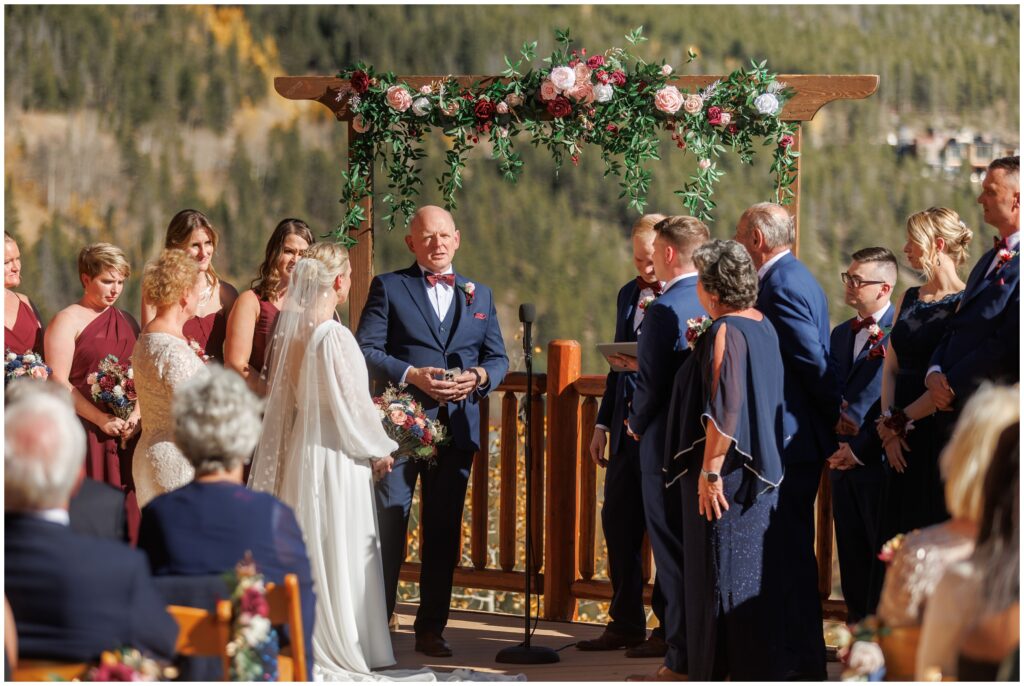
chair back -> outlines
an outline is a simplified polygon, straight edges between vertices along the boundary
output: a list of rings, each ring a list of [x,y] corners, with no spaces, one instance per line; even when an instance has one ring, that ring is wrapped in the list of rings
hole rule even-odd
[[[268,582],[266,586],[270,620],[273,625],[285,625],[289,628],[290,645],[282,650],[278,660],[279,681],[307,681],[307,657],[305,653],[305,636],[302,618],[299,584],[297,575],[293,573],[285,574],[283,584],[279,586]]]
[[[198,608],[170,605],[166,608],[178,624],[179,632],[175,650],[177,654],[187,657],[216,657],[221,661],[224,681],[230,680],[230,665],[226,650],[230,638],[231,616],[231,603],[227,600],[218,601],[214,612]]]
[[[179,623],[179,641],[189,637],[180,630],[183,622],[197,623],[191,625],[201,643],[207,629],[195,615],[183,611],[187,609],[197,609],[215,617],[218,603],[230,597],[230,591],[223,575],[171,576],[154,576],[154,583],[167,605],[181,608],[175,618]],[[226,679],[223,650],[226,640],[220,644],[220,651],[211,654],[191,649],[187,654],[180,651],[173,662],[179,671],[179,679],[183,681],[218,681]]]
[[[52,681],[56,680],[69,681],[81,679],[92,665],[88,663],[73,663],[36,659],[20,659],[12,674],[12,681]]]

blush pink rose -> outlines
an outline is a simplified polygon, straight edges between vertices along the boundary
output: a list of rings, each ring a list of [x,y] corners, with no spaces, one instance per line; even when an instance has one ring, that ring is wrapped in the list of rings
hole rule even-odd
[[[540,87],[540,95],[542,100],[547,101],[553,100],[558,94],[558,89],[551,80],[545,78]]]
[[[36,366],[31,368],[30,374],[33,378],[40,379],[47,379],[49,375],[46,367],[40,366]]]
[[[397,111],[404,112],[412,105],[412,98],[408,90],[403,85],[396,85],[389,88],[386,93],[386,100],[388,105]]]
[[[698,165],[701,170],[707,170],[712,164],[710,159],[704,158],[699,161]]]
[[[700,112],[703,108],[703,100],[700,95],[693,94],[685,96],[682,107],[685,112],[692,115]]]
[[[732,115],[728,112],[722,112],[720,119],[721,119],[720,124],[721,126],[728,127],[730,124]]]
[[[358,115],[352,119],[352,123],[353,129],[358,133],[364,133],[368,131],[369,127],[366,121],[362,115]]]
[[[574,68],[575,80],[575,85],[579,86],[585,83],[589,83],[591,78],[592,71],[586,64],[580,63]]]
[[[592,86],[588,81],[583,82],[578,82],[566,92],[567,96],[582,104],[591,104],[595,99],[595,94]]]
[[[509,105],[505,101],[497,102],[496,109],[497,114],[507,114],[509,110]]]
[[[669,114],[675,114],[683,105],[684,98],[676,86],[666,86],[655,93],[655,106],[660,111]]]
[[[573,86],[576,81],[576,74],[573,68],[565,66],[559,66],[552,69],[549,78],[550,81],[559,92],[565,91]]]

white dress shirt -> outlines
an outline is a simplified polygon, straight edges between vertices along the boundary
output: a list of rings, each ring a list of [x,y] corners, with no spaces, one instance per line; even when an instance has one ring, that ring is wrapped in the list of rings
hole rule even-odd
[[[786,249],[764,263],[758,270],[758,279],[761,280],[770,268],[783,257],[791,252],[789,249]]]
[[[425,276],[434,272],[418,264],[424,276],[422,282],[427,294],[427,298],[439,321],[443,321],[453,302],[455,289],[439,281],[433,286],[426,280]],[[400,383],[405,385],[408,372],[413,368],[411,364],[403,374]],[[438,274],[445,274],[454,273],[450,264],[446,269]]]
[[[60,508],[52,508],[43,510],[31,511],[27,511],[20,513],[33,518],[66,526],[70,526],[70,518],[67,510]]]
[[[852,361],[855,361],[864,347],[870,335],[868,328],[870,327],[865,327],[856,333],[854,340],[852,355]],[[882,318],[891,307],[891,303],[887,302],[885,306],[880,310],[870,315],[879,326]],[[862,318],[858,316],[856,321],[861,322]]]
[[[645,309],[640,307],[639,304],[649,297],[656,297],[655,292],[653,288],[642,288],[639,293],[636,310],[635,309],[633,320],[633,330],[638,331],[641,325],[645,315]],[[662,282],[657,282],[661,284],[663,293],[665,289],[665,284]]]

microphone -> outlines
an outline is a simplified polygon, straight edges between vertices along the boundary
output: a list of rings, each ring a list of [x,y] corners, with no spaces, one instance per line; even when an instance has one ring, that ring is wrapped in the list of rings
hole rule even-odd
[[[524,352],[527,357],[531,357],[532,347],[532,323],[534,322],[536,314],[535,306],[531,303],[522,303],[519,309],[519,319],[523,324],[523,328],[524,332],[523,339]]]

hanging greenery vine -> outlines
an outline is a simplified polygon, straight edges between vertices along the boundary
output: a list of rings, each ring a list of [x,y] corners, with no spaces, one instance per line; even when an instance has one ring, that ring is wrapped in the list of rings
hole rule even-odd
[[[556,30],[556,50],[535,69],[536,42],[524,44],[514,61],[505,56],[504,78],[463,86],[450,76],[416,88],[398,81],[393,72],[377,73],[372,66],[360,62],[337,74],[352,85],[347,97],[355,131],[348,170],[344,172],[341,202],[347,211],[336,229],[336,239],[348,244],[356,242],[348,233],[366,219],[362,202],[371,195],[369,177],[376,163],[387,180],[387,192],[380,198],[389,210],[385,217],[389,230],[410,220],[422,182],[417,162],[425,156],[422,137],[437,127],[450,139],[445,171],[436,179],[447,209],[455,209],[467,155],[484,137],[506,180],[515,183],[523,170],[523,162],[513,143],[520,133],[528,134],[531,145],[548,149],[558,171],[568,160],[577,165],[587,143],[598,147],[608,175],[616,175],[629,206],[642,213],[652,177],[647,165],[659,158],[659,132],[667,130],[679,149],[694,156],[697,168],[677,194],[691,215],[708,220],[714,207],[714,185],[724,174],[715,161],[730,149],[746,164],[753,163],[755,139],[773,149],[771,172],[776,180],[773,200],[785,204],[792,199],[798,153],[791,148],[796,125],[779,119],[784,106],[794,93],[761,61],[692,93],[671,84],[674,69],[663,61],[651,64],[619,47],[593,54],[573,47],[569,30]],[[624,37],[633,48],[644,41],[641,26]]]

